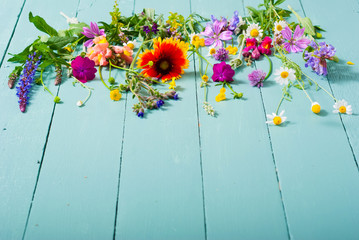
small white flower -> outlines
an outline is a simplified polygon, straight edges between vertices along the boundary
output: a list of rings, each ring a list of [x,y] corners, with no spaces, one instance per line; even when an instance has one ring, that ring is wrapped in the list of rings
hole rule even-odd
[[[83,102],[79,100],[77,103],[77,106],[80,107],[83,105]]]
[[[254,23],[253,23],[249,25],[246,31],[246,37],[254,38],[258,41],[261,41],[261,39],[263,35],[263,31],[259,25]]]
[[[343,99],[344,100],[340,100],[336,102],[333,106],[335,110],[333,110],[333,113],[339,113],[351,115],[352,113],[352,106],[347,104],[349,103]]]
[[[73,17],[71,18],[66,15],[62,12],[60,12],[61,15],[66,18],[68,24],[78,24],[79,23],[77,19],[78,18]]]
[[[283,29],[288,26],[286,22],[282,20],[280,21],[276,21],[274,25],[274,30],[276,34],[280,34]]]
[[[279,76],[275,78],[275,81],[281,85],[286,85],[290,82],[288,81],[294,81],[296,79],[295,75],[295,71],[286,67],[280,67],[280,69],[277,69],[274,75]]]
[[[132,41],[128,41],[128,42],[123,44],[123,46],[127,46],[132,49],[132,50],[136,48],[138,44],[136,40]]]
[[[285,111],[284,110],[278,115],[274,114],[276,113],[268,114],[267,113],[267,118],[271,120],[265,122],[268,124],[270,124],[279,125],[284,122],[286,121],[287,117],[284,117],[283,115]]]

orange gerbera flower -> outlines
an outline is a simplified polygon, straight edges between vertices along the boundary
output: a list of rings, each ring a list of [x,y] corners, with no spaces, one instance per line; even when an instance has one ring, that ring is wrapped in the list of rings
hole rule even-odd
[[[138,67],[143,69],[142,74],[147,77],[151,77],[162,78],[163,81],[171,80],[173,78],[179,79],[184,72],[184,69],[188,68],[189,64],[189,60],[187,58],[187,52],[190,44],[184,42],[177,39],[170,38],[162,40],[163,39],[159,38],[154,40],[154,50],[147,50],[139,56],[139,60],[137,62]],[[152,60],[153,64],[148,63]]]

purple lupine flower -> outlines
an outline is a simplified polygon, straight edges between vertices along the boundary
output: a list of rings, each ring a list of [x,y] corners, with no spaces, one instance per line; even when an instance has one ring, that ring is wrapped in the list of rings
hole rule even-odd
[[[213,56],[215,59],[215,60],[219,61],[223,62],[221,61],[225,61],[229,59],[229,51],[222,47],[223,48],[219,48]]]
[[[232,32],[230,31],[222,31],[222,29],[226,26],[227,22],[226,18],[221,20],[221,21],[216,20],[213,24],[207,24],[205,31],[200,33],[202,35],[206,37],[205,41],[205,45],[208,46],[212,45],[212,47],[222,47],[223,45],[222,41],[220,40],[227,41],[232,39]]]
[[[144,114],[144,112],[140,111],[139,111],[137,115],[139,118],[143,118]]]
[[[247,76],[250,82],[250,85],[254,87],[255,86],[259,87],[257,88],[263,87],[263,82],[266,76],[266,72],[265,74],[262,70],[255,70]]]
[[[156,33],[160,30],[158,30],[158,25],[155,23],[153,23],[152,27],[152,31],[154,34],[158,34]]]
[[[329,45],[324,42],[320,42],[318,46],[313,40],[310,44],[311,47],[315,50],[310,52],[306,51],[305,54],[304,59],[306,60],[305,67],[312,67],[313,71],[314,71],[319,75],[327,75],[327,64],[326,59],[332,60],[335,55],[336,51],[335,47],[329,44]]]
[[[31,55],[29,55],[24,67],[23,72],[20,76],[18,86],[16,87],[17,93],[15,94],[19,97],[19,101],[18,101],[21,112],[25,112],[29,97],[28,95],[34,79],[36,71],[40,62],[41,56],[37,57],[36,56],[36,52],[35,52]]]
[[[291,30],[287,25],[284,30],[281,31],[282,35],[284,39],[289,40],[283,44],[284,48],[290,53],[291,52],[297,53],[295,52],[301,52],[307,47],[310,42],[310,40],[304,37],[303,36],[305,28],[300,29],[299,25],[297,25],[292,38],[292,32]]]
[[[84,44],[85,47],[91,47],[94,43],[93,44],[93,39],[98,36],[106,36],[104,28],[100,30],[97,24],[92,22],[90,24],[90,28],[84,27],[83,26],[83,31],[85,32],[80,32],[84,35],[89,38]]]
[[[174,100],[178,100],[179,98],[178,93],[176,93],[173,97]]]
[[[147,34],[149,34],[151,31],[149,27],[150,26],[145,25],[144,27],[143,25],[143,31]]]
[[[228,63],[227,65],[223,60],[223,62],[216,64],[215,63],[213,67],[213,71],[212,80],[215,82],[230,82],[234,81],[233,78],[235,72],[231,67]]]
[[[238,11],[235,11],[233,16],[230,20],[229,22],[229,26],[228,29],[232,31],[234,31],[239,23],[240,21],[239,17],[238,16]]]
[[[159,108],[164,105],[164,101],[160,99],[160,101],[159,99],[156,103],[158,108]]]

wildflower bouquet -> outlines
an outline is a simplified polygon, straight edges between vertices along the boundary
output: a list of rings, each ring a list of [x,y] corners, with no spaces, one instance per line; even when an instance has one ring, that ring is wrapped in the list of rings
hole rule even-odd
[[[208,99],[207,88],[210,84],[209,79],[221,89],[215,99],[218,103],[226,98],[226,89],[230,90],[234,99],[242,99],[243,93],[234,90],[231,84],[238,68],[251,66],[253,62],[263,59],[270,61],[270,68],[268,74],[259,68],[248,75],[249,84],[254,87],[265,87],[266,81],[272,72],[272,63],[269,56],[273,55],[281,60],[282,64],[274,72],[276,82],[283,87],[282,95],[276,112],[268,116],[268,123],[279,125],[285,121],[284,110],[277,114],[284,99],[288,100],[292,98],[288,90],[294,87],[304,92],[312,104],[311,110],[318,115],[320,111],[320,104],[312,101],[306,89],[314,84],[317,88],[323,90],[335,100],[334,112],[352,114],[351,106],[344,100],[339,101],[316,81],[305,74],[300,67],[300,63],[296,63],[288,57],[291,53],[295,54],[302,53],[304,66],[311,69],[319,75],[327,75],[327,61],[337,61],[336,50],[332,45],[318,41],[324,30],[318,26],[314,26],[308,17],[302,18],[289,5],[287,10],[279,7],[285,0],[266,0],[256,8],[247,7],[251,15],[242,18],[236,10],[230,19],[212,16],[208,19],[194,13],[187,17],[171,12],[168,18],[156,14],[154,9],[145,9],[141,12],[128,17],[122,16],[116,0],[112,12],[110,12],[111,22],[103,22],[86,24],[61,13],[69,23],[68,29],[58,31],[53,28],[42,18],[29,13],[29,20],[39,30],[46,34],[39,37],[21,52],[12,56],[9,61],[19,63],[9,76],[8,85],[12,89],[18,80],[16,89],[21,112],[25,112],[32,84],[40,84],[53,96],[56,103],[62,101],[59,97],[53,95],[43,82],[43,75],[49,71],[56,71],[55,85],[61,84],[63,72],[67,70],[67,77],[73,77],[73,84],[79,84],[89,91],[87,98],[76,105],[83,107],[91,95],[93,89],[85,84],[94,79],[97,72],[104,86],[109,90],[109,98],[114,101],[120,101],[123,92],[131,92],[134,98],[138,98],[138,103],[133,106],[133,110],[138,117],[144,117],[145,111],[160,108],[169,99],[178,100],[177,83],[188,67],[192,54],[198,57],[199,71],[202,81],[200,85],[205,90],[203,108],[210,116],[215,116],[215,111]],[[126,78],[122,81],[112,77],[111,71],[124,71]],[[155,86],[166,84],[169,90],[161,93]],[[299,22],[287,22],[293,13]],[[103,68],[108,69],[108,78],[103,73]],[[202,54],[205,48],[209,51],[207,55]],[[208,71],[209,66],[213,72],[211,76]]]

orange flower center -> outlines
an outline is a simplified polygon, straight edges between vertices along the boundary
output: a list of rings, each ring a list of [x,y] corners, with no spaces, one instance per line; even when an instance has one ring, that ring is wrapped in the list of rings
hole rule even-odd
[[[276,29],[277,31],[281,31],[283,29],[281,25],[277,25]]]
[[[339,108],[339,112],[342,113],[346,113],[346,107],[344,106],[342,106]]]
[[[251,37],[257,37],[259,35],[259,31],[256,29],[252,29],[250,32]]]
[[[273,118],[273,123],[276,125],[280,125],[282,121],[281,117],[277,116]]]
[[[287,78],[289,75],[290,74],[286,71],[283,71],[281,74],[282,79],[283,78]]]
[[[168,61],[165,60],[161,62],[159,66],[163,71],[165,71],[169,68],[169,64]]]

